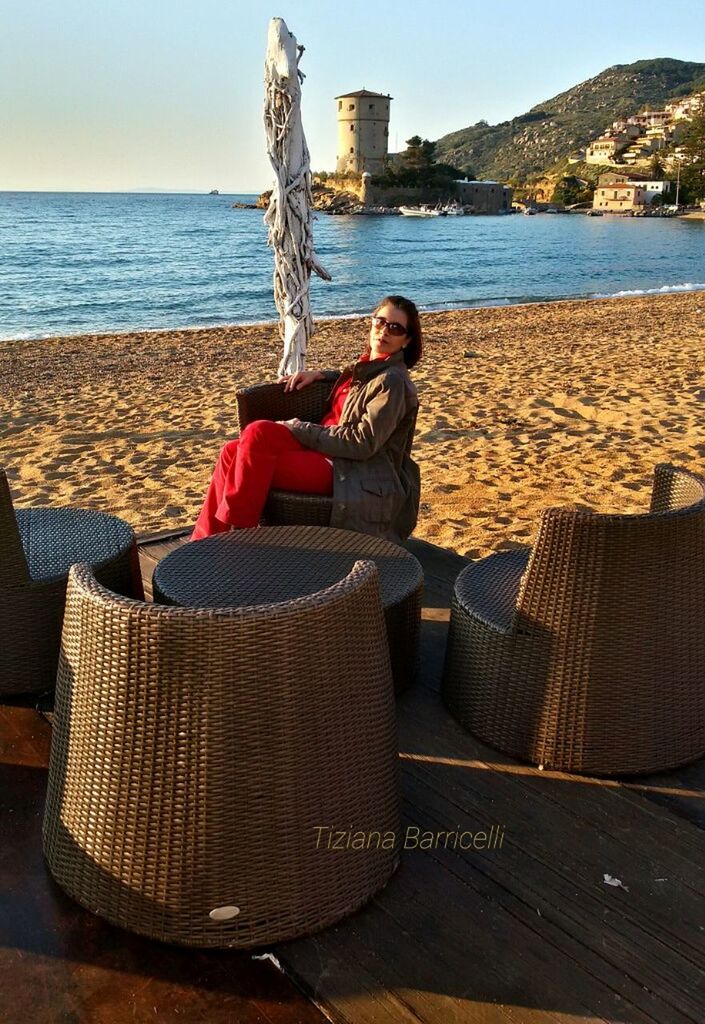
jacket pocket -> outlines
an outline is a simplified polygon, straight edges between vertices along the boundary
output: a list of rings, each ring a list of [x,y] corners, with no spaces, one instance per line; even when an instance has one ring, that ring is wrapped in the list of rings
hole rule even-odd
[[[393,518],[396,506],[399,500],[399,490],[392,480],[386,481],[371,479],[361,479],[360,483],[361,491],[361,514],[363,519],[372,523],[390,523]]]

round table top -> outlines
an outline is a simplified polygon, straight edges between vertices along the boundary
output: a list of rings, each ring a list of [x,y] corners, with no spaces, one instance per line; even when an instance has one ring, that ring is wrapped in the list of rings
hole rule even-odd
[[[315,593],[338,582],[348,574],[356,561],[368,558],[378,566],[382,604],[385,609],[406,599],[423,584],[423,571],[417,559],[403,548],[382,538],[326,527],[302,526],[274,526],[232,531],[183,545],[165,557],[154,571],[153,586],[155,601],[189,607],[237,607],[275,603]]]
[[[113,515],[95,510],[71,507],[31,507],[14,509],[31,579],[36,582],[45,581],[66,576],[73,563],[87,562],[95,567],[125,554],[135,541],[134,531],[128,523]]]

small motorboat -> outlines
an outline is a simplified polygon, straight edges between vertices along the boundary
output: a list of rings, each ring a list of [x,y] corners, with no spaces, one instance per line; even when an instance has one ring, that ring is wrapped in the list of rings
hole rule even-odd
[[[400,213],[405,216],[422,217],[436,217],[445,215],[445,211],[425,205],[415,207],[401,206],[399,208]]]

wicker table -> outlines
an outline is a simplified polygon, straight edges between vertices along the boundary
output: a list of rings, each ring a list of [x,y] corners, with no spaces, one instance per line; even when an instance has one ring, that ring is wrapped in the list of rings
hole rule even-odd
[[[259,605],[283,601],[317,592],[343,579],[358,559],[372,559],[378,567],[382,603],[385,614],[395,689],[398,694],[413,681],[416,667],[420,622],[423,571],[417,559],[401,547],[384,539],[354,532],[315,526],[286,526],[238,530],[184,545],[171,553],[158,564],[153,577],[154,600],[161,603],[195,607],[226,607]]]
[[[4,475],[0,470],[0,649],[0,695],[48,691],[55,687],[68,573],[72,564],[85,561],[92,566],[100,583],[121,595],[143,598],[135,535],[130,524],[112,515],[94,510],[69,507],[35,507],[14,509]]]

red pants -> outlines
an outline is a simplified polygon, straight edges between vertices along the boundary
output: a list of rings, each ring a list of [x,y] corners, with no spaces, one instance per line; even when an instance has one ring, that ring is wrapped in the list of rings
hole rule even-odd
[[[234,528],[254,527],[258,525],[270,488],[274,487],[292,491],[330,495],[333,490],[333,473],[331,464],[322,454],[302,445],[283,424],[260,419],[248,425],[242,432],[239,439],[226,443],[219,456],[202,509],[191,538],[195,540]]]

